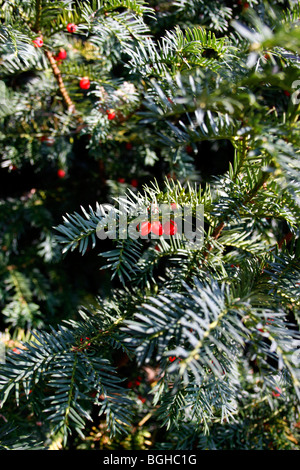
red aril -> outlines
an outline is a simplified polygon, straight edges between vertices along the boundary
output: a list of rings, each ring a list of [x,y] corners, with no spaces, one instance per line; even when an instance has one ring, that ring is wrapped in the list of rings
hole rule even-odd
[[[151,232],[155,234],[156,235],[161,236],[164,232],[163,226],[162,225],[160,221],[153,221],[151,225]]]
[[[142,222],[139,227],[141,235],[144,236],[148,235],[149,234],[151,230],[151,226],[150,222],[146,221],[144,222]]]
[[[58,54],[54,57],[57,61],[66,59],[67,55],[67,52],[63,49],[61,49]]]
[[[177,225],[175,221],[169,221],[171,222],[166,222],[163,227],[163,230],[166,235],[175,235],[177,232]]]
[[[67,28],[68,32],[72,33],[76,33],[75,32],[77,28],[77,25],[73,23],[69,23],[67,26]]]
[[[34,46],[39,48],[43,46],[43,41],[42,37],[38,37],[32,41],[34,45]]]
[[[57,172],[58,177],[60,178],[64,178],[66,174],[66,173],[63,169],[59,169]]]
[[[112,110],[108,110],[107,112],[108,120],[112,120],[115,119],[116,115],[115,111],[111,109]]]
[[[79,85],[81,89],[89,89],[90,87],[90,81],[88,77],[84,77],[80,80]]]

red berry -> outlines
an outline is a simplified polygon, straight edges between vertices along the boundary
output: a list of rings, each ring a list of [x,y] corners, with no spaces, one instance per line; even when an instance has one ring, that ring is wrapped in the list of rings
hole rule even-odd
[[[115,119],[116,115],[115,111],[111,109],[112,110],[109,110],[107,111],[108,119],[111,120]]]
[[[44,143],[48,146],[53,146],[55,142],[55,139],[53,137],[47,136],[49,137],[45,136],[42,136],[41,139],[42,142],[46,142]]]
[[[249,2],[248,4],[247,2],[243,4],[243,8],[246,9],[248,9],[250,5],[249,6]]]
[[[90,87],[90,81],[88,77],[84,77],[80,80],[79,85],[81,89],[89,89]]]
[[[173,362],[177,359],[176,358],[174,355],[173,357],[169,357],[169,361],[172,362]]]
[[[171,222],[166,222],[163,227],[163,230],[166,235],[175,235],[177,232],[177,225],[175,221],[169,221]]]
[[[60,178],[64,178],[66,176],[66,172],[62,169],[59,169],[57,172],[58,177]]]
[[[284,94],[289,97],[290,95],[290,93],[286,90],[284,90]]]
[[[164,232],[163,226],[162,226],[161,222],[157,221],[154,221],[151,225],[151,232],[157,235],[161,236]]]
[[[141,396],[140,394],[138,397],[141,402],[144,403],[145,403],[146,399],[146,398]]]
[[[42,37],[38,37],[31,42],[33,42],[35,47],[39,47],[38,48],[43,46],[43,41]]]
[[[67,26],[67,28],[68,32],[72,33],[76,33],[75,32],[77,28],[77,25],[73,23],[69,23]]]
[[[185,149],[188,154],[189,152],[189,154],[193,152],[193,150],[192,146],[188,145],[187,145]]]
[[[63,60],[66,59],[67,55],[67,52],[63,49],[61,49],[57,55],[56,54],[55,58],[57,61],[59,60]]]
[[[56,140],[52,137],[48,137],[45,142],[47,146],[51,147],[52,146],[54,145],[55,141]]]
[[[121,183],[125,183],[125,178],[120,178],[122,177],[118,178],[118,182]]]
[[[132,148],[132,146],[131,142],[127,142],[126,144],[126,148],[127,150],[131,150]]]
[[[136,179],[132,179],[131,182],[131,186],[136,187],[138,187],[138,180]]]
[[[145,236],[149,234],[151,230],[151,223],[147,221],[140,223],[140,231],[142,236]]]
[[[176,203],[172,203],[171,206],[171,208],[173,211],[177,209],[177,204]]]
[[[272,391],[272,395],[275,397],[279,397],[280,396],[282,392],[280,388],[279,387],[275,387],[275,389],[276,389],[278,393],[277,393],[274,391]]]

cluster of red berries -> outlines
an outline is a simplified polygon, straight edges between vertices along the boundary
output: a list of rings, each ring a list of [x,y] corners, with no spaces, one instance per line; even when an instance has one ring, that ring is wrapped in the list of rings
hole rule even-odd
[[[90,81],[88,77],[86,76],[85,76],[79,81],[79,85],[81,89],[86,90],[90,88]],[[70,33],[75,33],[77,29],[77,25],[73,23],[69,23],[67,26],[67,31]],[[66,57],[67,56],[66,51],[65,51],[62,49],[56,58],[56,60],[64,60]]]
[[[89,337],[85,337],[85,339],[81,337],[80,340],[81,346],[73,346],[72,349],[74,351],[82,351],[86,349],[90,346],[91,346],[91,342],[86,342],[90,340],[90,338]]]
[[[39,36],[32,41],[34,45],[34,46],[39,48],[43,46],[43,37],[41,36]],[[67,31],[71,33],[75,33],[76,29],[77,29],[77,25],[73,23],[69,23],[67,26]],[[62,54],[62,56],[60,59],[62,60],[66,58],[66,53],[65,50]]]
[[[137,179],[132,179],[130,182],[131,186],[135,187],[139,187],[138,186],[139,183]],[[119,183],[124,184],[126,182],[125,178],[119,177],[118,180]]]
[[[80,342],[83,343],[87,342],[85,341],[87,340],[91,340],[90,339],[89,337],[86,337],[85,340],[82,338],[80,338]],[[92,344],[90,342],[86,344],[88,345],[86,346],[90,346]]]
[[[87,90],[90,88],[90,82],[89,77],[85,76],[86,77],[81,78],[79,82],[80,89]],[[67,57],[67,53],[64,49],[60,49],[59,53],[55,56],[54,57],[56,61],[61,61],[66,59]],[[33,41],[34,46],[39,48],[43,46],[43,40],[42,36],[35,38]],[[69,23],[68,25],[67,23],[67,31],[71,33],[75,33],[77,29],[77,25],[73,23]],[[108,110],[107,109],[107,114],[108,120],[114,120],[116,116],[116,112],[112,109]]]
[[[139,376],[137,378],[131,381],[128,381],[127,386],[128,388],[132,388],[137,387],[141,384],[142,378],[143,377]]]
[[[127,386],[127,387],[133,389],[131,388],[139,387],[137,386],[141,385],[142,377],[138,376],[137,378],[132,381],[128,381]],[[146,398],[141,395],[138,395],[138,399],[143,403],[147,402],[146,401]]]
[[[156,220],[152,222],[146,221],[142,222],[138,227],[142,236],[146,236],[147,235],[151,232],[156,235],[160,236],[164,234],[167,235],[174,235],[177,233],[178,229],[176,222],[173,220],[168,221],[163,224],[158,220]],[[171,203],[171,208],[174,212],[177,208],[177,204],[175,203]],[[159,213],[158,208],[157,208],[153,211],[157,213]],[[150,207],[147,209],[150,210]]]
[[[139,227],[141,235],[144,236],[148,235],[150,232],[156,235],[160,236],[164,234],[167,235],[174,235],[176,234],[178,229],[177,226],[176,222],[171,220],[171,221],[166,222],[163,226],[162,223],[158,220],[151,223],[148,221],[142,222]]]
[[[273,322],[275,321],[274,318],[267,318],[268,322],[267,320],[266,325],[271,325],[273,324],[269,322]],[[265,332],[265,329],[263,328],[258,328],[258,332],[259,331],[263,333]]]
[[[179,363],[180,362],[181,362],[182,359],[180,357],[178,358],[175,356],[171,356],[170,355],[169,360],[171,363],[175,361],[177,358]]]
[[[43,46],[43,37],[41,36],[39,36],[32,41],[34,45],[34,46],[39,48]],[[67,23],[67,31],[71,33],[75,33],[77,29],[77,25],[73,23],[69,23],[68,25]],[[57,59],[55,60],[64,60],[66,57],[66,51],[64,51],[63,48],[59,54],[60,57]]]

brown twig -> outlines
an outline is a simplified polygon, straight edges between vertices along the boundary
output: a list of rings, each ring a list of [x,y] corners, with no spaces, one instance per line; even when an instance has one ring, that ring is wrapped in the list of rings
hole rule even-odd
[[[214,229],[212,236],[213,239],[216,240],[218,239],[221,234],[222,231],[225,225],[225,222],[223,221],[221,222],[220,222],[218,226]],[[212,244],[209,244],[204,253],[204,258],[206,259],[209,253],[212,249],[213,248]]]
[[[42,5],[41,0],[36,0],[36,16],[35,23],[33,29],[36,33],[39,32],[40,25],[40,21],[42,10]]]
[[[283,238],[278,242],[278,246],[280,250],[281,249],[284,243],[284,242],[288,243],[292,240],[293,236],[294,235],[290,232],[287,233],[287,234],[283,236]]]
[[[53,56],[52,52],[46,49],[45,53],[49,61],[54,75],[57,81],[59,88],[61,94],[67,107],[70,112],[75,113],[76,111],[75,106],[68,93],[65,87],[60,70],[58,67],[57,63]]]

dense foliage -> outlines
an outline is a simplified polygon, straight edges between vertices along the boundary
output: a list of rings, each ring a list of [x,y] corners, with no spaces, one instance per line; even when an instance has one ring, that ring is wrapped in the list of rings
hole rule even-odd
[[[299,93],[300,7],[297,1],[170,0],[145,2],[141,0],[13,0],[0,2],[0,90],[0,243],[0,360],[0,449],[295,449],[299,447],[300,233]],[[204,242],[199,249],[179,235],[99,239],[99,224],[106,229],[112,216],[120,220],[119,204],[125,204],[129,225],[142,207],[157,209],[163,203],[176,209],[188,205],[194,211],[201,204],[204,211]]]

